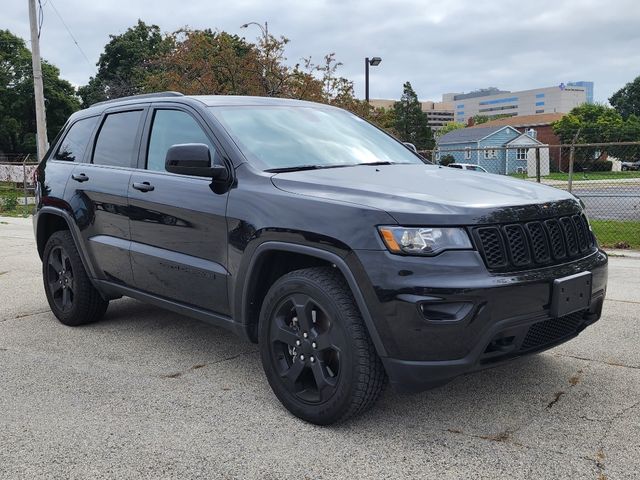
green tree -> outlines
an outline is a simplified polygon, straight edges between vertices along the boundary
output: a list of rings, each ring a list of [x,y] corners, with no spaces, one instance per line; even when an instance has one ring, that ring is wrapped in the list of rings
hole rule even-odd
[[[508,114],[486,115],[477,114],[472,117],[473,119],[473,124],[475,125],[479,125],[498,119],[505,118],[510,116],[512,116]]]
[[[83,106],[86,107],[98,101],[130,95],[145,93],[145,81],[147,77],[153,70],[149,60],[160,53],[168,50],[172,45],[162,33],[157,25],[148,25],[139,19],[137,24],[119,35],[110,35],[110,40],[106,45],[97,63],[98,71],[96,75],[90,79],[87,85],[79,88],[78,92],[83,102]]]
[[[575,139],[575,143],[601,143],[635,141],[640,141],[640,120],[633,113],[625,121],[617,110],[601,104],[583,104],[575,108],[561,119],[552,125],[554,131],[559,137],[562,143],[572,143]],[[606,153],[618,158],[623,159],[633,158],[638,148],[614,145],[603,148],[599,147],[581,147],[577,153],[582,160],[587,162],[603,158]]]
[[[0,30],[0,119],[0,151],[8,153],[36,153],[35,138],[35,107],[31,60],[31,54],[24,41],[7,30]],[[80,104],[73,87],[69,82],[60,78],[58,68],[43,60],[42,66],[48,138],[51,140],[63,126],[68,116],[78,109]]]
[[[609,99],[610,104],[619,112],[624,119],[626,119],[631,115],[635,115],[636,117],[640,117],[640,75],[633,80],[634,81],[628,83],[622,88],[613,94]]]
[[[460,122],[450,121],[452,122],[447,122],[442,128],[437,131],[437,136],[440,137],[452,131],[454,131],[460,129],[465,128],[465,124]]]
[[[400,100],[394,104],[395,123],[394,128],[398,136],[402,141],[413,143],[418,150],[426,150],[433,149],[435,145],[433,134],[428,124],[427,114],[423,112],[417,96],[410,83],[406,82],[403,86],[403,94]]]

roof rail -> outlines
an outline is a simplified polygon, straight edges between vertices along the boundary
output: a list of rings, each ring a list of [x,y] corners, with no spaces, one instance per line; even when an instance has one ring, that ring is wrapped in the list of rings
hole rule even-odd
[[[129,96],[122,97],[98,102],[91,104],[90,107],[108,104],[121,101],[137,99],[153,98],[162,97],[179,97],[184,96],[182,93],[174,91],[166,91],[162,92],[159,92]]]

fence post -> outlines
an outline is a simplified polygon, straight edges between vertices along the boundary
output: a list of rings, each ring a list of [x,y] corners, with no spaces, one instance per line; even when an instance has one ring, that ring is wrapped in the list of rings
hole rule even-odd
[[[568,191],[572,193],[572,183],[573,177],[574,163],[575,147],[573,143],[572,144],[570,148],[569,162],[568,177]]]
[[[27,203],[27,181],[26,166],[26,162],[29,157],[28,153],[23,160],[23,187],[24,205],[26,209]]]
[[[540,148],[536,147],[535,151],[536,167],[536,179],[537,183],[541,183],[540,154]]]

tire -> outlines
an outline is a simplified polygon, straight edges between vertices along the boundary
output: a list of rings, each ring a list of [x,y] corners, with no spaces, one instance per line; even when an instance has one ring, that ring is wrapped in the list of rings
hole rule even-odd
[[[264,300],[260,315],[259,342],[263,367],[270,386],[279,400],[292,414],[306,421],[320,425],[341,422],[370,408],[378,398],[386,382],[386,375],[381,361],[376,352],[350,290],[344,279],[335,268],[315,267],[291,272],[278,279],[270,288]]]
[[[622,166],[621,169],[623,171],[628,171],[629,169],[630,168],[626,166]]]
[[[91,283],[87,275],[72,237],[68,230],[54,232],[46,243],[43,255],[43,280],[45,292],[50,308],[59,321],[68,326],[77,326],[101,320],[108,306],[108,300],[104,299]]]

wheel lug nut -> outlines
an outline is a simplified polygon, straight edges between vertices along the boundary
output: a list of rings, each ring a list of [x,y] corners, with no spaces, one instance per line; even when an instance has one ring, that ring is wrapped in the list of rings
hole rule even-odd
[[[300,346],[301,345],[301,341],[300,340],[296,340],[295,342],[296,346]]]
[[[302,353],[300,356],[300,360],[303,361],[305,360],[305,357]]]
[[[304,338],[308,338],[308,333],[306,332],[304,332],[303,335]]]
[[[315,359],[312,355],[309,359],[311,363],[314,363],[315,361]]]
[[[312,342],[312,348],[315,348],[313,349],[317,348],[317,346],[316,342]]]

